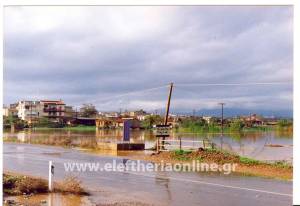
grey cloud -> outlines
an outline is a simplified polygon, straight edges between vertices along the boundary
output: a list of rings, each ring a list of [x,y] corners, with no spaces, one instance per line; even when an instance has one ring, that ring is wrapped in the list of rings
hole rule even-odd
[[[292,7],[284,6],[265,7],[215,6],[186,6],[184,7],[151,7],[147,8],[137,7],[89,7],[75,8],[69,7],[67,11],[62,8],[49,10],[45,7],[40,7],[40,12],[32,11],[30,7],[5,7],[4,50],[4,102],[7,104],[23,98],[63,98],[68,104],[78,105],[84,102],[95,102],[101,110],[117,109],[123,106],[140,108],[139,104],[152,109],[164,107],[167,89],[158,90],[151,93],[142,93],[105,101],[101,98],[137,90],[141,90],[166,84],[175,81],[174,100],[174,110],[210,107],[220,100],[225,100],[229,102],[233,99],[240,102],[241,107],[258,109],[272,105],[272,108],[292,110],[292,98],[279,98],[279,93],[290,97],[293,91],[291,86],[272,86],[268,88],[252,87],[245,88],[203,87],[176,88],[176,83],[219,83],[293,81],[293,37],[292,30],[293,18]],[[19,25],[20,18],[29,25],[23,27]],[[44,19],[49,25],[42,25]],[[42,22],[37,24],[38,18]],[[53,15],[54,19],[49,18]]]

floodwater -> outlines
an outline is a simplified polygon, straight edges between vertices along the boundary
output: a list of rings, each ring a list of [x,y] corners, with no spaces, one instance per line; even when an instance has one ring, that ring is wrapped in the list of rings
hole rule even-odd
[[[7,143],[5,142],[3,146],[3,168],[8,171],[46,178],[48,177],[48,161],[52,160],[55,167],[54,176],[54,181],[60,181],[66,176],[70,175],[75,176],[82,181],[82,185],[89,191],[91,195],[87,197],[93,204],[106,205],[189,205],[215,206],[222,205],[243,205],[248,206],[257,205],[262,206],[269,205],[276,206],[292,204],[292,182],[253,177],[244,177],[233,175],[225,175],[217,173],[212,174],[204,172],[170,172],[161,170],[155,171],[135,172],[130,170],[120,171],[92,171],[80,172],[76,170],[72,172],[65,169],[65,163],[72,162],[84,163],[85,162],[95,162],[99,163],[101,167],[115,160],[119,164],[123,164],[126,159],[118,157],[110,157],[81,152],[77,150],[51,146],[16,143]]]
[[[92,204],[87,197],[70,194],[50,193],[48,194],[37,194],[30,196],[25,196],[21,195],[19,196],[12,196],[4,197],[4,200],[9,201],[14,201],[14,203],[18,205],[35,206],[87,206],[91,206]]]
[[[293,136],[291,132],[270,131],[264,132],[261,131],[257,132],[251,132],[231,133],[222,135],[214,133],[187,133],[171,132],[170,139],[175,139],[182,138],[182,140],[197,140],[208,139],[217,145],[218,147],[228,151],[234,152],[240,155],[260,160],[271,161],[286,160],[284,161],[292,162],[293,156]],[[108,142],[115,141],[122,141],[122,130],[73,131],[61,129],[50,129],[48,130],[28,130],[13,132],[8,131],[4,133],[4,140],[11,142],[19,142],[51,145],[68,146],[79,147],[85,149],[93,149],[99,140]],[[131,142],[144,142],[146,149],[154,146],[156,140],[155,133],[150,130],[131,130]],[[118,153],[109,151],[107,154],[112,155],[118,155]]]

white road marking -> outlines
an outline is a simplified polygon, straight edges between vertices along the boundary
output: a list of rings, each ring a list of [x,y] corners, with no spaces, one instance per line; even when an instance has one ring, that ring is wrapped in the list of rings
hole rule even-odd
[[[220,184],[216,183],[212,183],[203,181],[193,180],[181,178],[157,176],[152,175],[140,174],[135,173],[126,171],[130,174],[137,175],[147,177],[156,178],[169,179],[179,181],[189,182],[198,184],[202,184],[214,186],[227,188],[243,190],[257,192],[269,194],[276,195],[292,197],[294,196],[291,194],[282,193],[269,191],[265,190],[261,190],[257,189],[243,187],[233,186]]]

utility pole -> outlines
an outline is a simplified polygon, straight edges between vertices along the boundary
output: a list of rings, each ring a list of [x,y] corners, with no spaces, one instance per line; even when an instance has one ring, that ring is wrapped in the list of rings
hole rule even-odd
[[[221,106],[221,149],[222,151],[223,143],[223,136],[224,130],[223,125],[224,127],[223,113],[223,108],[225,104],[226,103],[219,103]]]
[[[247,126],[252,127],[252,124],[251,113],[249,115],[249,125]]]
[[[168,121],[169,111],[170,104],[172,93],[173,87],[173,83],[170,83],[170,86],[168,100],[166,110],[165,118],[164,125],[167,125]]]
[[[220,106],[221,104],[221,132],[223,137],[224,128],[224,124],[223,113],[223,108],[225,104],[226,103],[219,103]]]
[[[32,101],[30,101],[30,124],[32,128]]]
[[[171,99],[173,87],[173,83],[170,83],[170,87],[169,92],[167,104],[165,117],[164,121],[164,125],[167,126],[168,122],[169,111]],[[162,143],[162,147],[164,150],[164,145],[165,137],[164,135]]]

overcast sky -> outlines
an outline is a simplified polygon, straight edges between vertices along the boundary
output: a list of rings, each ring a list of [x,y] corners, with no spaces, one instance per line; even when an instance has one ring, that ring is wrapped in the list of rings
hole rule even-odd
[[[168,90],[166,86],[170,81],[175,83],[172,110],[195,110],[215,108],[220,101],[225,102],[227,107],[249,109],[292,110],[293,50],[293,7],[272,7],[204,6],[124,7],[83,7],[27,6],[25,7],[5,7],[4,12],[4,103],[9,104],[19,100],[42,99],[62,99],[69,105],[79,106],[83,103],[93,103],[101,110],[138,109],[143,108],[147,110],[161,109],[165,107]],[[290,84],[249,86],[202,86],[198,84],[254,83],[252,82],[290,82]],[[134,91],[142,91],[136,93],[123,95]]]

